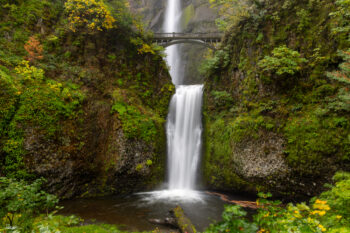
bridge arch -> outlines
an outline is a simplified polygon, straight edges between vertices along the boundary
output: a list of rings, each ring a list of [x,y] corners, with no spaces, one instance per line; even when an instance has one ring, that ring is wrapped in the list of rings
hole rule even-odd
[[[157,43],[162,46],[166,47],[177,44],[187,43],[198,44],[209,48],[213,50],[217,50],[216,49],[213,44],[214,43],[221,42],[221,37],[222,39],[223,34],[219,33],[178,33],[172,32],[174,33],[155,33],[154,35],[153,42]]]
[[[216,50],[215,46],[212,45],[201,40],[185,39],[181,39],[177,40],[174,40],[169,42],[159,43],[158,44],[162,46],[167,47],[172,45],[188,43],[191,44],[196,44],[204,46],[215,51]]]

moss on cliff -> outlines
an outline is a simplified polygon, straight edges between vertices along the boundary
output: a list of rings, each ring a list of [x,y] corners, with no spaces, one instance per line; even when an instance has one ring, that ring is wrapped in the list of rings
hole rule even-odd
[[[174,90],[166,66],[157,48],[145,43],[143,30],[134,30],[131,18],[122,2],[118,0],[108,1],[106,8],[117,21],[107,29],[91,31],[87,28],[72,32],[67,23],[67,14],[61,1],[22,1],[11,3],[5,0],[0,2],[3,7],[0,11],[0,31],[4,36],[0,36],[0,142],[0,174],[18,178],[28,178],[43,176],[48,180],[47,189],[62,197],[83,196],[111,193],[124,193],[151,187],[163,180],[166,142],[163,123],[166,117],[168,103]],[[127,114],[116,107],[119,102],[127,109]],[[115,98],[124,97],[122,103]],[[24,20],[27,15],[30,20]]]
[[[238,24],[227,32],[221,48],[207,64],[206,97],[205,111],[207,126],[206,156],[204,168],[207,179],[211,186],[219,188],[235,187],[242,188],[253,186],[267,190],[288,194],[294,193],[311,195],[320,191],[322,184],[330,179],[337,169],[349,169],[349,117],[347,113],[330,109],[329,104],[339,87],[338,83],[332,82],[326,76],[326,72],[335,68],[340,60],[336,50],[345,50],[350,45],[345,32],[335,33],[334,26],[343,24],[345,19],[329,16],[338,9],[333,1],[309,1],[303,0],[291,2],[292,1],[270,1],[257,6],[250,16],[242,19]],[[211,181],[212,176],[223,178]],[[242,185],[242,180],[249,183]],[[252,158],[244,160],[243,156]],[[276,166],[270,166],[272,162]]]

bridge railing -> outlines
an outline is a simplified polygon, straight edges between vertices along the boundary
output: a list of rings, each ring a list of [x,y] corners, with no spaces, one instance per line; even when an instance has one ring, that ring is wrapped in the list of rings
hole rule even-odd
[[[218,39],[222,38],[223,34],[218,32],[206,33],[177,33],[174,32],[170,33],[154,33],[154,39],[195,39]]]

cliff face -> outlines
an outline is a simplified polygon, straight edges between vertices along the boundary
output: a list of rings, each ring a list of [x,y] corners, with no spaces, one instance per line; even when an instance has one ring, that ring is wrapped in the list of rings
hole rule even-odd
[[[30,179],[41,177],[47,178],[46,190],[64,198],[121,193],[125,193],[153,188],[164,180],[165,151],[166,145],[164,124],[169,101],[174,89],[162,58],[152,47],[144,42],[141,34],[133,32],[123,24],[111,29],[98,31],[94,33],[82,32],[72,32],[66,28],[65,16],[61,2],[43,3],[37,0],[37,11],[33,12],[25,3],[18,3],[15,8],[4,8],[0,13],[8,23],[6,27],[1,24],[1,33],[7,36],[0,38],[0,84],[1,88],[0,99],[0,174],[21,179]],[[34,13],[33,21],[18,21],[17,13],[26,11]],[[45,17],[41,18],[41,11],[45,13]],[[31,58],[29,51],[35,51]]]
[[[23,136],[23,155],[25,163],[25,170],[38,177],[43,176],[48,180],[47,189],[51,192],[65,198],[76,196],[86,196],[117,193],[126,193],[153,188],[163,182],[166,151],[166,144],[164,123],[166,118],[168,102],[173,92],[173,87],[162,59],[159,55],[137,55],[130,44],[122,44],[117,31],[108,35],[102,34],[93,38],[89,48],[76,57],[82,65],[75,67],[87,75],[82,77],[73,77],[69,74],[69,80],[77,78],[81,84],[79,90],[85,98],[74,111],[75,116],[70,119],[65,117],[57,119],[58,128],[54,135],[50,136],[40,126],[24,123],[20,128],[25,132]],[[59,70],[55,70],[55,76],[64,83],[66,78]],[[107,51],[119,57],[106,60]],[[118,44],[118,48],[113,48],[112,44]]]
[[[205,114],[206,152],[203,168],[205,174],[207,185],[215,189],[235,191],[241,190],[256,191],[267,191],[289,196],[317,195],[323,188],[323,184],[331,181],[332,176],[336,170],[349,170],[349,116],[347,110],[335,109],[333,103],[337,101],[336,93],[343,86],[327,77],[327,72],[336,69],[341,60],[336,51],[349,48],[346,33],[336,33],[334,28],[340,25],[338,19],[331,14],[340,8],[331,1],[301,1],[263,1],[248,17],[241,20],[238,25],[227,32],[221,48],[209,62],[206,83],[204,116]]]

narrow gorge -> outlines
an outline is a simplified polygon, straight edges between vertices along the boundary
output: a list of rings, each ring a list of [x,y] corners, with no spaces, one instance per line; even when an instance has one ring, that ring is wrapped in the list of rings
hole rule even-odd
[[[0,232],[13,233],[41,232],[46,233],[76,232],[97,233],[150,232],[161,233],[196,232],[215,233],[232,232],[260,233],[267,232],[333,233],[350,232],[350,2],[345,0],[41,0],[0,0]]]

